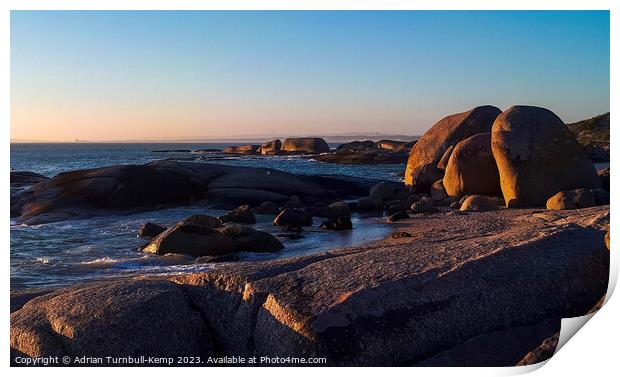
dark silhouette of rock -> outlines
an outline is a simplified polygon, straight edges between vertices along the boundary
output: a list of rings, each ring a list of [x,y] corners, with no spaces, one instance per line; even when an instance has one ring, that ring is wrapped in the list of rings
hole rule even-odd
[[[599,176],[601,183],[602,190],[603,189],[607,191],[610,191],[610,168],[608,167],[604,168],[597,171],[597,175]]]
[[[356,205],[356,212],[365,212],[382,211],[383,209],[382,201],[378,198],[374,197],[362,197],[357,200]]]
[[[458,143],[455,147],[450,157],[446,167],[443,182],[446,192],[449,196],[458,197],[465,195],[475,194],[495,196],[501,195],[501,192],[498,168],[492,153],[491,146],[491,133],[482,133],[470,137]]]
[[[233,262],[241,260],[241,258],[237,255],[232,254],[228,254],[226,255],[206,256],[200,257],[195,260],[195,263],[218,263]]]
[[[424,197],[417,202],[416,202],[411,205],[411,211],[414,213],[433,213],[438,211],[433,202],[431,198],[427,197]]]
[[[340,145],[336,147],[336,151],[340,151],[345,150],[352,151],[368,149],[372,149],[376,147],[376,145],[374,141],[370,140],[365,140],[367,141],[353,141],[346,143]]]
[[[141,226],[138,232],[138,237],[155,237],[165,231],[167,228],[151,222],[147,222]]]
[[[593,190],[581,189],[574,190],[562,191],[549,198],[546,203],[546,208],[552,210],[574,209],[592,207],[597,205],[596,200],[596,195]]]
[[[281,150],[285,152],[300,152],[310,154],[316,154],[325,153],[330,151],[328,144],[321,138],[286,138],[282,146]]]
[[[256,224],[256,219],[254,213],[251,209],[249,205],[243,205],[234,210],[227,213],[218,217],[224,223],[230,222],[234,222],[242,224]]]
[[[445,171],[446,168],[450,157],[455,146],[454,145],[450,145],[446,150],[443,155],[439,161],[437,165],[437,168]]]
[[[278,251],[284,248],[281,242],[275,237],[269,233],[253,229],[253,228],[236,225],[221,228],[220,232],[233,241],[236,245],[236,251],[261,252],[273,252]]]
[[[556,350],[558,345],[559,337],[560,333],[558,332],[551,337],[547,339],[536,348],[523,357],[523,359],[518,362],[515,366],[522,366],[536,364],[542,362],[551,358],[554,354]]]
[[[342,201],[337,201],[327,206],[327,217],[332,218],[345,217],[349,217],[351,216],[351,212],[349,206],[346,202]]]
[[[279,213],[273,221],[273,224],[277,226],[292,226],[297,227],[308,226],[312,226],[312,217],[308,214],[303,209],[295,208],[285,208]]]
[[[492,151],[499,170],[501,187],[506,204],[510,207],[525,206],[543,206],[548,198],[560,191],[584,188],[600,188],[600,180],[591,161],[562,121],[553,113],[547,109],[530,106],[513,106],[496,118],[492,132]]]
[[[389,216],[387,220],[389,222],[394,222],[406,219],[408,219],[411,217],[404,211],[399,211],[401,212],[397,212]]]
[[[352,224],[351,220],[349,216],[340,216],[336,218],[331,218],[321,223],[320,228],[326,230],[334,230],[339,231],[344,230],[348,230],[352,229]]]
[[[593,162],[610,162],[610,113],[606,113],[586,120],[571,124],[567,124],[568,128]]]
[[[432,186],[435,182],[443,178],[443,172],[437,168],[435,164],[425,164],[415,168],[411,173],[410,178],[410,184],[413,189],[415,193],[429,193]]]
[[[232,154],[254,155],[259,153],[258,151],[261,146],[259,145],[242,145],[238,146],[230,146],[223,149],[223,153]]]
[[[277,214],[281,211],[280,210],[279,206],[275,203],[270,201],[266,201],[255,207],[251,210],[256,214],[273,214],[273,215]]]
[[[411,150],[408,160],[405,175],[405,184],[410,185],[414,184],[413,173],[421,166],[430,164],[436,167],[442,157],[448,148],[469,137],[479,133],[490,132],[494,120],[502,112],[498,108],[491,106],[480,106],[465,112],[448,116],[444,118],[431,127],[417,142]]]
[[[212,216],[200,214],[195,214],[188,217],[183,221],[205,227],[209,229],[214,229],[223,227],[222,221],[218,218]]]
[[[387,181],[382,181],[371,188],[369,192],[370,196],[379,198],[385,202],[393,200],[403,200],[407,198],[410,194],[410,189],[401,182]]]

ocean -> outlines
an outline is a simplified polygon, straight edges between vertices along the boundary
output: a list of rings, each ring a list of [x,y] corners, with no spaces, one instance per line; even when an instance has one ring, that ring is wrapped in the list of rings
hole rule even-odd
[[[148,220],[167,227],[193,214],[221,215],[224,211],[202,206],[186,206],[120,215],[110,215],[31,226],[12,224],[10,232],[11,276],[11,289],[62,287],[85,281],[136,274],[165,274],[207,270],[213,266],[207,263],[197,264],[193,258],[181,255],[153,255],[141,253],[137,248],[147,241],[136,237],[137,229]],[[177,150],[220,149],[233,144],[201,143],[153,143],[145,144],[113,143],[87,143],[43,144],[11,144],[11,171],[30,171],[51,177],[61,172],[121,164],[142,164],[161,159],[193,159],[198,162],[271,168],[299,174],[332,174],[388,180],[401,180],[405,165],[347,165],[323,163],[301,156],[230,156],[219,153],[199,154],[188,152],[153,152],[159,150]],[[314,226],[304,233],[307,237],[297,240],[282,239],[285,249],[276,253],[240,253],[241,260],[255,260],[303,255],[323,252],[331,249],[358,245],[384,237],[391,229],[378,218],[353,216],[353,230],[341,232],[319,231],[317,219]],[[256,228],[273,233],[279,232],[271,224],[272,216],[257,216]]]

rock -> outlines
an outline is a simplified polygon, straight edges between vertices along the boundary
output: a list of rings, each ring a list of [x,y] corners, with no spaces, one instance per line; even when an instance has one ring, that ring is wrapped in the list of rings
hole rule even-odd
[[[445,171],[446,168],[450,157],[454,149],[454,145],[450,145],[446,150],[443,155],[439,161],[437,165],[437,168]]]
[[[191,153],[198,154],[205,154],[218,153],[222,152],[222,150],[213,148],[208,148],[204,149],[198,149],[191,152]]]
[[[282,144],[280,140],[279,139],[275,139],[264,144],[260,147],[260,150],[261,154],[265,155],[270,154],[275,154],[275,153],[280,151],[282,146]]]
[[[480,106],[465,112],[448,116],[444,118],[431,127],[417,142],[411,150],[408,160],[405,175],[405,184],[410,185],[414,183],[413,174],[416,169],[423,165],[432,164],[435,168],[448,148],[469,137],[479,133],[490,132],[494,120],[502,112],[498,108],[491,106]],[[432,180],[431,184],[442,177]]]
[[[241,145],[239,146],[230,146],[223,149],[223,153],[230,154],[238,154],[251,155],[258,154],[258,151],[261,146],[259,145]]]
[[[357,212],[364,212],[383,211],[382,201],[378,198],[374,197],[362,197],[357,200],[356,209]]]
[[[11,190],[16,189],[27,187],[42,182],[49,180],[49,178],[37,173],[26,171],[10,171],[10,184]]]
[[[550,210],[556,210],[571,209],[584,208],[596,206],[596,195],[592,190],[580,189],[575,190],[561,191],[549,198],[546,203],[546,208]]]
[[[609,228],[605,234],[604,241],[605,239],[605,244],[608,250],[612,250],[610,248],[610,231]]]
[[[327,206],[327,214],[329,218],[349,217],[351,216],[351,212],[350,211],[349,206],[346,202],[342,201],[337,201]]]
[[[443,178],[443,172],[436,167],[435,164],[425,164],[415,168],[411,173],[410,178],[410,184],[415,192],[420,193],[429,193],[432,186],[435,182]]]
[[[196,355],[205,360],[209,357],[265,355],[284,357],[325,357],[329,366],[394,366],[413,365],[464,345],[480,344],[479,339],[489,340],[488,347],[468,347],[472,359],[485,360],[488,365],[506,365],[494,356],[494,350],[524,355],[533,350],[493,335],[516,327],[532,328],[549,321],[584,315],[606,294],[609,280],[609,257],[602,240],[605,231],[587,225],[608,211],[608,207],[594,207],[562,213],[565,217],[542,227],[532,210],[522,209],[477,213],[466,216],[432,216],[425,218],[423,228],[413,220],[398,229],[414,236],[375,242],[363,246],[292,258],[214,265],[204,272],[154,276],[149,278],[112,280],[67,288],[34,299],[10,315],[10,348],[30,357],[53,355],[67,356]]]
[[[195,224],[208,229],[215,229],[223,227],[222,221],[218,218],[212,216],[200,214],[195,214],[185,218],[183,222]]]
[[[11,196],[11,216],[20,216],[19,222],[33,224],[85,217],[117,211],[151,210],[155,207],[191,204],[200,201],[206,201],[227,208],[244,204],[257,205],[269,200],[282,205],[290,196],[295,195],[309,205],[317,201],[330,202],[342,197],[367,193],[374,181],[338,177],[300,176],[271,169],[173,161],[156,161],[145,165],[121,165],[62,173],[49,180],[43,181]]]
[[[409,152],[411,148],[415,145],[416,141],[407,142],[390,140],[380,140],[375,143],[377,148],[393,151],[400,151],[405,150]]]
[[[437,212],[437,208],[434,205],[432,199],[428,198],[429,197],[424,197],[419,201],[411,205],[411,211],[414,213],[430,213]]]
[[[242,259],[237,255],[232,254],[228,254],[226,255],[206,256],[200,257],[195,260],[195,263],[219,263],[232,262],[239,261]]]
[[[285,208],[279,213],[273,221],[273,224],[277,226],[292,226],[297,227],[308,226],[312,226],[313,221],[311,216],[307,214],[304,210],[296,208]]]
[[[266,201],[251,210],[256,214],[273,214],[273,215],[277,214],[281,211],[280,210],[279,206],[275,203],[270,201]]]
[[[447,197],[446,191],[443,184],[443,179],[440,179],[433,183],[433,184],[430,189],[430,194],[433,201],[441,201]]]
[[[443,182],[446,192],[449,196],[460,197],[464,195],[477,194],[482,195],[497,196],[501,195],[501,191],[498,168],[493,156],[491,148],[491,133],[482,133],[470,137],[458,143],[455,147],[452,153],[446,168]]]
[[[285,152],[300,152],[310,154],[316,154],[325,153],[330,151],[328,144],[321,138],[286,138],[282,146],[281,150]]]
[[[392,200],[405,200],[410,194],[410,189],[401,182],[389,181],[382,181],[371,188],[369,193],[371,197],[376,197],[380,199],[385,202]]]
[[[374,146],[366,149],[341,149],[337,150],[332,153],[326,153],[313,157],[319,161],[328,163],[349,164],[361,164],[365,165],[386,164],[400,164],[406,162],[408,157],[408,152],[405,150],[387,150],[378,148]]]
[[[151,222],[146,222],[148,223],[143,224],[140,228],[137,235],[139,237],[155,237],[165,231],[167,228]]]
[[[299,197],[295,195],[294,195],[289,198],[289,199],[284,205],[285,208],[297,208],[303,206],[303,204]]]
[[[529,206],[543,206],[548,198],[560,191],[600,187],[600,180],[591,161],[561,120],[549,110],[531,106],[513,106],[498,117],[493,125],[492,138],[492,151],[498,167],[502,192],[508,207]]]
[[[345,150],[352,151],[375,148],[375,144],[376,143],[371,140],[368,140],[364,141],[353,141],[346,143],[337,146],[336,150],[339,151]]]
[[[192,222],[182,221],[159,235],[148,244],[142,248],[142,252],[162,255],[165,254],[184,254],[196,257],[211,255],[221,255],[237,251],[237,246],[235,242],[211,226]]]
[[[396,232],[392,232],[389,236],[390,239],[395,239],[408,238],[412,237],[411,233],[404,231],[394,231]]]
[[[610,191],[610,168],[608,167],[604,168],[597,171],[597,175],[599,176],[601,183],[602,190],[603,189],[607,191]]]
[[[288,238],[292,240],[295,240],[305,238],[305,236],[298,233],[281,233],[276,235],[278,237],[284,238]]]
[[[187,153],[191,152],[191,150],[185,149],[163,149],[159,150],[153,150],[150,152],[155,153]]]
[[[554,354],[557,348],[560,334],[559,332],[554,335],[546,340],[536,348],[523,357],[523,359],[518,362],[515,366],[522,366],[536,364],[542,362],[551,358]]]
[[[274,236],[266,232],[256,230],[252,228],[236,225],[223,228],[220,231],[222,234],[232,240],[236,245],[236,251],[259,252],[273,252],[278,251],[284,248],[281,242]]]
[[[606,113],[592,118],[575,123],[566,125],[567,127],[575,137],[586,153],[593,162],[610,162],[610,113]]]
[[[234,222],[244,224],[255,224],[256,220],[255,216],[249,205],[243,205],[234,210],[227,213],[223,215],[219,216],[219,218],[223,223],[230,222]]]
[[[389,216],[387,220],[389,222],[394,222],[399,221],[404,219],[408,219],[411,217],[404,211],[399,211],[401,212],[397,212]]]
[[[460,211],[478,211],[476,212],[485,211],[489,211],[498,210],[499,208],[496,200],[487,196],[479,195],[468,195],[460,207]]]
[[[407,206],[405,201],[391,201],[385,204],[386,215],[392,215],[398,212],[402,212],[408,210],[411,206]]]
[[[336,218],[331,218],[321,223],[320,228],[326,230],[334,230],[338,231],[343,230],[348,230],[352,229],[352,223],[350,217],[346,216],[341,216]]]

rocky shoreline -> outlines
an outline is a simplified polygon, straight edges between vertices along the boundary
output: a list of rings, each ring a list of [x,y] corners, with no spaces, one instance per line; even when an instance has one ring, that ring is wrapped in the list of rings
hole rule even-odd
[[[195,356],[199,357],[260,356],[320,357],[332,366],[503,366],[534,363],[548,356],[561,318],[584,315],[596,307],[606,293],[609,269],[609,169],[597,173],[593,163],[563,122],[548,109],[518,105],[503,112],[492,106],[482,106],[441,119],[415,143],[355,141],[331,153],[323,139],[308,138],[234,147],[227,153],[244,154],[312,153],[359,161],[380,161],[382,152],[406,158],[404,183],[329,176],[294,175],[277,170],[174,161],[158,161],[144,165],[124,165],[63,173],[51,179],[21,172],[12,176],[11,216],[18,222],[34,224],[122,211],[199,202],[232,210],[217,218],[196,213],[167,229],[146,223],[139,235],[151,238],[141,251],[157,254],[175,253],[191,255],[215,266],[208,272],[108,280],[52,291],[28,292],[12,295],[11,348],[14,355],[43,356]],[[394,233],[382,240],[356,247],[307,256],[265,261],[239,262],[229,256],[236,251],[273,251],[282,247],[276,236],[251,229],[256,214],[269,214],[284,234],[303,236],[304,228],[317,227],[327,232],[351,229],[351,213],[382,217],[394,227]]]

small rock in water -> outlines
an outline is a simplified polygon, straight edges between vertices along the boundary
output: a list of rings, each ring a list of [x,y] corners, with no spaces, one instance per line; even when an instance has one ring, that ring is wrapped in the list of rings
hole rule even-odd
[[[294,195],[289,198],[289,200],[285,203],[284,207],[287,208],[294,208],[301,207],[303,204],[299,197],[296,195]]]
[[[234,222],[244,224],[256,224],[256,218],[249,205],[243,205],[234,210],[223,215],[218,217],[223,223],[230,222]]]
[[[369,212],[382,210],[382,202],[379,198],[373,197],[363,197],[358,199],[356,207],[356,212]]]
[[[405,219],[409,219],[410,217],[406,212],[402,211],[400,212],[398,212],[388,217],[387,221],[390,222],[394,222]]]
[[[335,218],[343,216],[346,217],[350,217],[351,214],[347,203],[343,201],[337,201],[327,206],[327,211],[329,219],[330,218]]]
[[[296,208],[286,208],[281,211],[273,221],[273,224],[277,226],[293,226],[297,227],[306,226],[312,226],[313,221],[311,216],[307,214],[304,210]]]
[[[223,227],[221,220],[217,218],[212,216],[199,214],[195,214],[188,217],[183,222],[195,224],[208,229],[214,229]]]
[[[148,223],[143,224],[140,228],[137,235],[139,237],[155,237],[164,232],[167,228],[151,222],[146,222]]]
[[[330,230],[348,230],[352,229],[352,225],[350,217],[345,216],[341,216],[334,219],[329,219],[321,224],[320,227],[321,229]]]
[[[279,233],[281,234],[276,234],[276,237],[285,238],[292,239],[290,240],[295,240],[305,238],[305,236],[301,234],[297,233]]]
[[[280,210],[279,206],[275,203],[271,201],[266,201],[251,210],[256,214],[271,214],[275,215],[279,213],[281,211]]]
[[[216,263],[229,262],[238,261],[241,259],[239,256],[232,254],[227,254],[229,255],[224,255],[206,256],[200,257],[195,260],[195,263]]]

